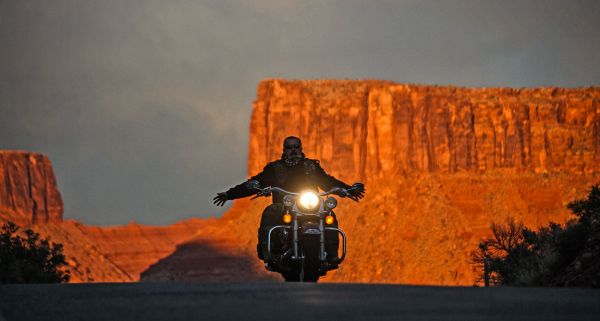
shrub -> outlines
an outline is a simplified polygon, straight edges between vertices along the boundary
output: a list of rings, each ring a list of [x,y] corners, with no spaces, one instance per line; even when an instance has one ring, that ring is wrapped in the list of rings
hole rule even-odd
[[[579,200],[569,203],[568,207],[577,217],[563,226],[553,223],[536,231],[529,229],[511,219],[501,224],[491,224],[492,236],[480,242],[478,250],[472,253],[472,261],[482,273],[480,278],[476,282],[487,279],[491,285],[539,286],[567,286],[600,287],[600,189],[598,185],[593,185],[589,193],[587,199]]]
[[[68,282],[70,278],[70,272],[62,267],[66,266],[62,244],[50,243],[48,238],[41,240],[39,235],[30,229],[24,230],[24,237],[17,234],[19,227],[11,222],[3,224],[0,234],[0,283],[53,283]]]

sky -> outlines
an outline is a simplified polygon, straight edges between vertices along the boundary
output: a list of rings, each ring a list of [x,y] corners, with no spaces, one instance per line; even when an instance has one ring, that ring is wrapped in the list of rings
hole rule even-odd
[[[246,180],[249,121],[258,81],[270,78],[307,79],[379,79],[405,83],[490,87],[525,87],[550,86],[573,87],[600,85],[600,1],[521,1],[329,0],[311,1],[273,0],[207,1],[109,0],[97,1],[75,0],[0,0],[0,149],[17,149],[44,153],[51,159],[65,206],[64,218],[99,225],[125,224],[133,220],[143,224],[165,225],[190,217],[220,216],[224,210],[211,204],[214,194]]]

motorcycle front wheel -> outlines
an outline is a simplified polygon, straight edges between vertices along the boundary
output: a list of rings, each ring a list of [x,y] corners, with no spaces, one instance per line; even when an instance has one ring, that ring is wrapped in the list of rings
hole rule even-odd
[[[318,282],[320,275],[319,271],[320,265],[320,261],[318,257],[319,240],[315,238],[305,238],[302,243],[301,253],[304,253],[304,259],[293,263],[294,267],[291,271],[282,274],[286,282]]]
[[[286,282],[312,282],[316,283],[319,279],[318,268],[309,268],[305,262],[299,261],[296,268],[289,272],[281,273]]]

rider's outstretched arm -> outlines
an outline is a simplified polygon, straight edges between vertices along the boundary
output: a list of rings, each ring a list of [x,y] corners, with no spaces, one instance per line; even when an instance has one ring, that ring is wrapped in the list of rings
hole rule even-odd
[[[320,166],[319,162],[315,162],[315,172],[318,182],[319,187],[326,191],[330,190],[335,187],[340,187],[348,190],[352,188],[349,192],[351,193],[349,197],[356,201],[364,197],[364,186],[360,183],[356,183],[355,185],[351,186],[337,179],[331,175],[327,174],[324,169]],[[358,184],[360,186],[354,186]]]
[[[246,181],[233,187],[229,189],[226,193],[228,200],[231,200],[250,196],[255,194],[257,192],[247,188]],[[274,177],[274,173],[269,163],[267,166],[265,166],[262,172],[250,178],[249,180],[255,180],[259,182],[261,186],[269,186],[273,185]]]
[[[326,173],[324,169],[320,165],[320,163],[316,161],[312,161],[311,168],[314,164],[315,176],[316,180],[317,178],[317,183],[322,190],[326,191],[330,190],[335,187],[341,187],[339,188],[349,189],[351,186],[338,179],[333,176]]]

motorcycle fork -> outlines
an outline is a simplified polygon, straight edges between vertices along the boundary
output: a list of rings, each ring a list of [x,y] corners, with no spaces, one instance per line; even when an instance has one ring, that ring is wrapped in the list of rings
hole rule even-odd
[[[325,233],[323,216],[321,214],[320,217],[319,224],[320,238],[319,257],[320,262],[321,261],[325,261],[326,260],[325,253]]]
[[[326,261],[325,246],[325,233],[324,220],[322,215],[320,215],[319,224],[319,261]],[[294,215],[293,226],[293,243],[294,255],[291,259],[304,259],[304,256],[300,257],[299,252],[299,225],[297,215]]]
[[[298,219],[297,215],[294,215],[293,224],[293,246],[294,254],[292,258],[295,259],[300,259],[298,251],[298,245],[299,241],[298,232],[299,228],[298,227]]]

